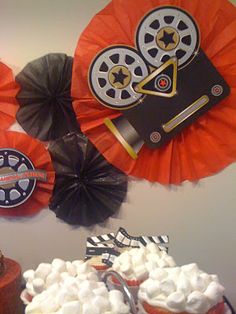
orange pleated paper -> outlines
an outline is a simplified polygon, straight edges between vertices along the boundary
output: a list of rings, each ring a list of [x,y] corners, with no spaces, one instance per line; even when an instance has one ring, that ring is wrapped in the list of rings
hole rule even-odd
[[[15,120],[16,113],[18,109],[18,105],[15,97],[18,92],[20,88],[16,82],[14,80],[13,74],[11,69],[4,64],[0,62],[0,130],[4,130],[8,128]]]
[[[0,131],[0,148],[4,148],[13,149],[17,150],[22,153],[31,160],[36,170],[42,170],[46,171],[47,175],[47,181],[45,182],[37,181],[36,186],[32,194],[25,202],[18,206],[8,209],[0,207],[0,216],[23,216],[36,214],[39,210],[43,208],[48,206],[49,200],[51,196],[54,184],[55,175],[50,155],[42,143],[35,139],[25,134],[17,132],[9,131]]]
[[[72,85],[72,95],[74,99],[74,108],[82,130],[95,145],[108,161],[129,175],[166,184],[179,184],[186,180],[193,181],[214,174],[236,160],[236,8],[227,0],[146,0],[113,0],[109,5],[95,16],[80,37],[75,54]],[[143,16],[156,7],[166,5],[172,5],[177,6],[189,12],[195,19],[199,26],[201,34],[201,47],[230,86],[231,90],[230,96],[205,114],[166,145],[156,150],[151,150],[145,146],[141,150],[137,160],[132,159],[116,139],[104,125],[103,122],[106,117],[112,119],[120,115],[119,112],[109,109],[100,104],[91,94],[87,81],[89,67],[96,54],[101,50],[111,45],[122,44],[134,46],[136,28]]]

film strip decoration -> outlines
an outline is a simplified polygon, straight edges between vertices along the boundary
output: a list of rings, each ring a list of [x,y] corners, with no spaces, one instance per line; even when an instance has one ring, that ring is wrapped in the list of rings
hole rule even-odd
[[[150,243],[153,243],[158,244],[159,250],[163,250],[168,252],[168,247],[164,246],[169,243],[169,238],[167,235],[155,236],[139,236],[137,237],[129,235],[125,229],[120,227],[115,237],[114,242],[117,246],[121,248],[128,247],[137,248],[141,246],[146,246]]]
[[[120,252],[114,249],[110,249],[109,252],[105,253],[102,254],[102,262],[110,267],[112,267],[112,266],[114,262],[115,258],[121,254]]]
[[[127,231],[123,228],[119,228],[117,232],[115,237],[114,242],[116,245],[117,246],[121,248],[125,247],[129,247],[136,248],[140,247],[140,237],[130,236]]]
[[[139,248],[143,246],[147,246],[149,243],[153,243],[157,244],[160,250],[168,252],[168,247],[166,246],[169,242],[169,238],[167,235],[155,236],[133,236],[129,235],[127,231],[124,228],[120,227],[116,233],[117,234],[111,233],[101,235],[89,237],[87,239],[86,253],[85,260],[89,259],[96,256],[101,256],[101,261],[105,264],[111,267],[113,263],[115,258],[121,254],[121,248]]]

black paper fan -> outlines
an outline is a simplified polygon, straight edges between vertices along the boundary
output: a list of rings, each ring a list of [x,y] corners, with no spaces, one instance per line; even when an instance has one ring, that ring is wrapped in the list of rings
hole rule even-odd
[[[101,223],[116,212],[120,207],[125,198],[127,191],[127,176],[106,161],[102,155],[97,150],[86,137],[77,133],[71,133],[49,144],[49,148],[56,173],[56,182],[52,198],[50,204],[50,209],[54,211],[57,217],[73,225],[78,225],[89,226],[96,223]]]
[[[20,84],[21,89],[17,96],[20,107],[17,113],[17,120],[25,131],[32,136],[44,141],[53,140],[63,136],[72,131],[79,131],[80,129],[78,123],[76,122],[75,115],[72,105],[71,92],[70,94],[72,72],[73,58],[61,53],[52,53],[28,63],[22,71],[16,76],[16,81]]]

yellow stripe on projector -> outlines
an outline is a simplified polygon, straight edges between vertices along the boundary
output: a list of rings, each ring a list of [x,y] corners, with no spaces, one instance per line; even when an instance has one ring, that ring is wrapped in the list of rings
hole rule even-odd
[[[209,101],[209,97],[206,95],[205,95],[201,97],[196,101],[180,113],[173,118],[168,122],[166,124],[162,125],[163,130],[167,133],[169,133],[170,132],[184,121],[187,119],[200,109],[206,105]]]

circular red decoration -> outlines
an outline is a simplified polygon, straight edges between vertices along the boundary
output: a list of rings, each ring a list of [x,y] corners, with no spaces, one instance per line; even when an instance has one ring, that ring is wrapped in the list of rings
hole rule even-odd
[[[155,83],[157,90],[163,92],[167,91],[171,86],[171,81],[170,77],[164,74],[160,74],[162,75],[157,76]]]
[[[214,174],[236,160],[236,36],[236,8],[227,0],[206,1],[190,0],[114,0],[94,17],[80,37],[75,53],[72,83],[72,96],[74,100],[73,105],[82,130],[95,145],[108,161],[129,175],[166,184],[179,184],[186,180],[193,181]],[[155,8],[168,5],[175,6],[187,11],[197,22],[201,33],[201,47],[213,64],[228,83],[231,89],[230,95],[218,105],[211,109],[164,146],[155,150],[143,146],[136,160],[132,159],[103,123],[105,118],[113,119],[121,115],[120,112],[105,107],[94,98],[88,86],[88,75],[89,67],[96,55],[102,50],[112,45],[126,45],[135,47],[135,36],[137,27],[143,16]]]
[[[22,216],[35,214],[41,209],[48,206],[49,200],[51,196],[54,184],[55,175],[51,160],[50,154],[46,149],[43,144],[27,135],[19,132],[1,131],[0,136],[0,215],[5,216]]]

